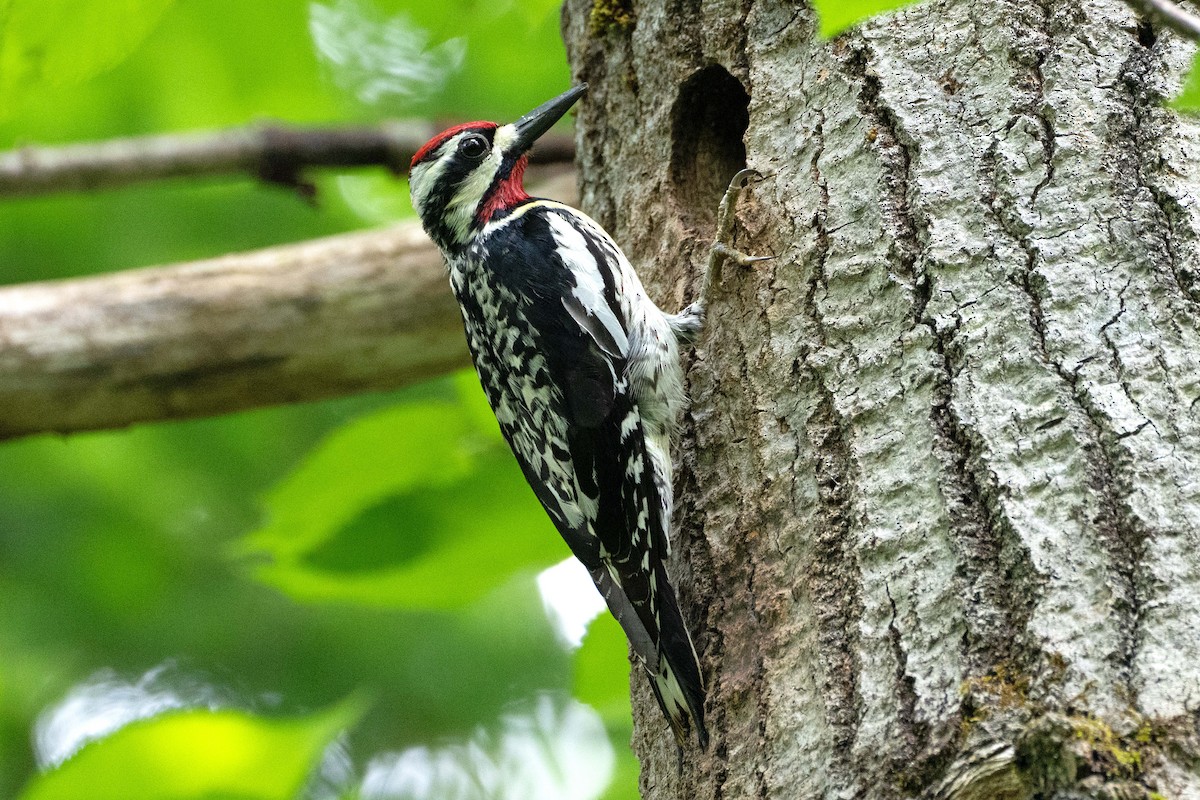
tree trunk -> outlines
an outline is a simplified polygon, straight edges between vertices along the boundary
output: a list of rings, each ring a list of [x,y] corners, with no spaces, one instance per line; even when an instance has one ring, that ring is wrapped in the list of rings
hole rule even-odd
[[[574,74],[592,85],[577,118],[584,205],[624,246],[661,306],[674,311],[694,295],[721,191],[734,171],[747,164],[767,176],[740,206],[739,247],[778,258],[746,270],[727,267],[689,376],[692,401],[679,457],[676,577],[706,672],[713,743],[707,753],[688,749],[682,763],[640,676],[635,682],[635,738],[646,798],[1200,798],[1200,219],[1200,127],[1162,107],[1189,62],[1191,47],[1143,22],[1118,0],[988,0],[927,2],[826,43],[818,40],[809,7],[751,0],[644,0],[568,0],[563,24]]]

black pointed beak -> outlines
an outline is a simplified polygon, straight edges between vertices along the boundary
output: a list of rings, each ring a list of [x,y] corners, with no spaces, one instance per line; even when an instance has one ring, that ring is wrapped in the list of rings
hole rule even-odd
[[[522,153],[529,149],[537,139],[547,131],[567,112],[586,91],[588,87],[586,83],[575,87],[533,109],[514,123],[517,133],[517,139],[512,148],[517,153]]]

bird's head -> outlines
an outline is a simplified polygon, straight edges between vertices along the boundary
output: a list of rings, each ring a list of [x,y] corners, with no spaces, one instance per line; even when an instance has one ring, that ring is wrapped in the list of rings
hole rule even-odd
[[[482,121],[455,126],[430,139],[413,157],[410,172],[410,189],[413,205],[432,239],[445,251],[463,248],[494,215],[528,198],[523,186],[523,175],[528,159],[527,152],[536,140],[559,120],[588,88],[582,84],[537,107],[513,123],[505,125]]]

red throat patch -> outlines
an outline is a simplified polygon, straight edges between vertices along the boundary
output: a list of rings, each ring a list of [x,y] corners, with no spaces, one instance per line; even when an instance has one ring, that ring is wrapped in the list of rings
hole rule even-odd
[[[523,185],[523,177],[529,159],[527,154],[523,154],[515,163],[507,176],[499,183],[483,205],[479,212],[480,223],[487,223],[497,211],[509,208],[521,202],[530,198]]]
[[[482,131],[487,130],[494,130],[498,127],[498,123],[487,121],[475,121],[454,126],[434,136],[428,141],[415,153],[410,164],[410,170],[446,141],[464,130],[475,129]]]

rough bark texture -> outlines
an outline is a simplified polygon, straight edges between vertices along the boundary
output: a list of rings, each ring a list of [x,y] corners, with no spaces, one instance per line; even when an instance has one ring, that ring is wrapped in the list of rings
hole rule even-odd
[[[714,746],[678,757],[648,693],[635,681],[635,746],[643,762],[642,794],[655,798],[862,798],[1200,797],[1200,256],[1200,128],[1161,107],[1189,62],[1191,47],[1141,21],[1120,0],[962,0],[925,3],[830,42],[819,42],[809,7],[761,0],[651,0],[631,6],[612,0],[568,0],[563,24],[575,75],[593,87],[577,117],[583,202],[626,249],[660,303],[672,311],[692,296],[723,184],[743,164],[769,176],[742,206],[739,246],[779,258],[727,278],[709,307],[709,330],[689,371],[693,406],[684,424],[675,574],[707,673]]]

